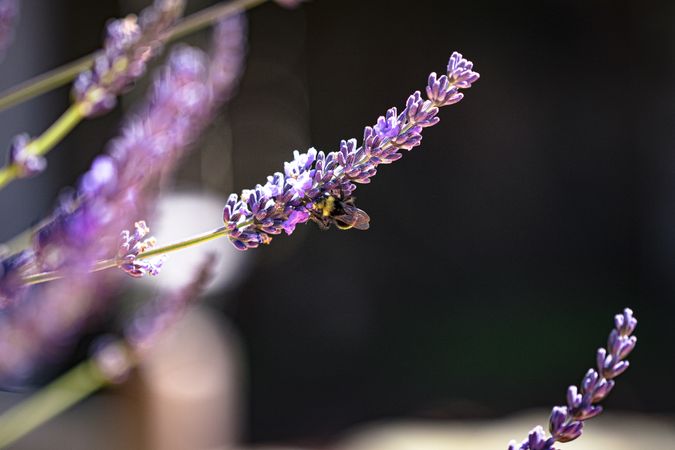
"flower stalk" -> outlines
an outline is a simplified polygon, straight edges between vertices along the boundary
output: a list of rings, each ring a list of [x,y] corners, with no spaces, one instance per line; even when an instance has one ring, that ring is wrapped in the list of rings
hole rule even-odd
[[[85,117],[85,106],[81,103],[74,103],[39,137],[29,142],[21,151],[28,157],[41,157],[47,153],[67,136]],[[9,183],[22,175],[22,166],[17,162],[13,162],[1,168],[0,169],[0,190]]]
[[[96,356],[82,362],[24,401],[11,408],[0,415],[0,448],[5,448],[93,393],[115,381],[105,370]],[[124,343],[115,343],[120,346]],[[127,355],[131,356],[128,351]]]
[[[228,236],[229,232],[224,226],[219,228],[193,236],[189,238],[160,247],[155,247],[137,255],[135,259],[140,260],[148,259],[174,252],[201,244],[216,239]],[[63,278],[64,274],[60,271],[50,271],[29,275],[23,277],[23,284],[28,285],[34,285],[56,280]],[[115,258],[98,261],[92,268],[91,273],[118,267],[120,262]],[[246,223],[241,223],[239,227],[244,228],[252,224],[251,221]]]
[[[91,67],[96,58],[102,55],[102,51],[99,50],[62,66],[23,82],[0,93],[0,112],[67,84],[74,79],[77,75]],[[171,42],[207,27],[222,19],[236,14],[242,11],[251,9],[270,0],[234,0],[223,4],[219,4],[206,8],[187,17],[177,23],[168,31],[167,42]]]

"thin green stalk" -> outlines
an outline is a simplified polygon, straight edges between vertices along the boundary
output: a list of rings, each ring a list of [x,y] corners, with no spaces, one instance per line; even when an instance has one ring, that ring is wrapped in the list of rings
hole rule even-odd
[[[79,364],[33,395],[0,415],[0,448],[5,448],[62,412],[104,386],[110,383],[91,358]]]
[[[145,259],[173,252],[226,236],[228,232],[225,226],[196,236],[191,238],[161,247],[157,247],[142,253],[137,256],[137,259]]]
[[[46,73],[40,75],[8,89],[0,93],[0,112],[64,85],[73,80],[78,74],[91,67],[92,63],[101,52],[97,51]],[[222,18],[232,15],[238,11],[251,9],[269,0],[234,0],[227,3],[212,6],[190,16],[177,23],[169,32],[168,40],[173,41],[209,25]]]
[[[79,103],[75,103],[68,108],[42,135],[30,142],[25,150],[27,152],[34,155],[41,156],[45,154],[55,146],[85,117],[83,106]],[[0,189],[21,175],[20,168],[14,164],[10,164],[0,168]]]
[[[0,111],[4,109],[60,86],[70,81],[80,72],[90,67],[94,59],[101,52],[95,52],[74,62],[27,82],[0,95]],[[252,8],[263,3],[268,0],[234,0],[227,3],[212,6],[194,14],[178,23],[167,32],[167,41],[177,39],[205,27],[222,18],[233,14],[239,11]],[[69,107],[63,115],[47,130],[43,134],[28,145],[27,152],[40,156],[45,154],[60,142],[85,116],[85,105],[76,103]],[[20,168],[12,165],[0,167],[0,189],[21,175]]]
[[[161,247],[157,247],[137,255],[136,259],[145,259],[173,252],[226,236],[230,234],[225,227],[221,227],[214,230],[194,236],[190,238]],[[39,284],[63,278],[65,274],[61,271],[51,271],[28,275],[22,278],[25,285],[32,285]],[[117,267],[118,263],[115,258],[98,261],[90,271],[95,272],[112,268]],[[250,225],[254,222],[250,220],[240,224],[238,228],[243,228]]]

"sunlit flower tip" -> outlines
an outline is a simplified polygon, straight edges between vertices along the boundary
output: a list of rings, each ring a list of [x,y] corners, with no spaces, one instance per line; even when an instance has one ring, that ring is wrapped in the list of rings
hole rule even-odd
[[[38,174],[45,170],[47,164],[45,159],[41,156],[33,154],[30,150],[30,144],[32,140],[28,134],[23,133],[14,137],[8,155],[8,164],[12,165],[16,168],[18,176],[23,178],[33,176]]]
[[[435,105],[442,106],[446,106],[454,104],[460,101],[463,97],[463,93],[458,92],[458,87],[450,83],[449,79],[445,74],[437,78],[437,74],[433,72],[429,75],[428,84],[426,88],[427,98],[432,101]]]
[[[166,258],[164,254],[156,257],[139,259],[138,256],[156,246],[156,241],[154,237],[144,238],[150,231],[144,221],[135,222],[134,232],[132,234],[128,229],[121,232],[121,241],[116,259],[117,266],[132,277],[141,277],[145,275],[149,275],[153,276],[158,275]]]
[[[462,54],[454,51],[449,60],[447,68],[447,75],[454,85],[460,88],[469,88],[480,76],[477,72],[473,71],[473,63],[463,58]]]
[[[625,308],[622,314],[615,315],[615,328],[619,331],[621,335],[626,336],[632,334],[637,324],[637,319],[633,317],[633,312],[630,308]]]

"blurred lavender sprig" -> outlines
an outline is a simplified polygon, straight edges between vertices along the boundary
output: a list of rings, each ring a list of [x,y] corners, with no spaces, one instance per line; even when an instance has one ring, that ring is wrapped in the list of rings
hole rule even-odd
[[[134,276],[158,272],[159,261],[136,260],[135,255],[151,247],[152,242],[147,240],[147,226],[139,221],[134,231],[124,233],[121,243],[115,239],[123,228],[148,212],[156,191],[149,188],[156,184],[161,174],[170,173],[205,128],[220,104],[232,94],[240,73],[245,47],[243,15],[224,20],[213,36],[217,39],[227,36],[233,41],[229,43],[216,42],[210,59],[203,51],[180,45],[170,56],[166,66],[155,79],[148,102],[125,125],[121,136],[111,141],[107,153],[96,158],[90,170],[81,178],[76,191],[64,194],[49,221],[36,232],[29,251],[1,260],[3,269],[0,275],[0,302],[12,306],[3,310],[0,319],[0,378],[19,378],[28,373],[38,354],[55,353],[59,343],[65,345],[64,336],[74,334],[104,300],[107,280],[89,272],[100,269],[100,259],[118,253],[111,263]],[[59,271],[59,280],[39,289],[27,289],[20,278],[36,271]],[[86,299],[96,291],[96,301]],[[40,310],[33,310],[39,299]]]
[[[136,352],[143,352],[148,350],[159,337],[163,333],[181,318],[191,303],[197,299],[213,276],[213,268],[215,259],[214,255],[209,255],[198,267],[191,282],[181,289],[171,294],[159,297],[154,300],[143,305],[126,328],[124,333],[126,342]]]
[[[93,359],[107,380],[115,383],[123,381],[137,360],[154,345],[161,336],[178,321],[182,318],[189,306],[198,299],[213,276],[214,255],[209,255],[196,269],[191,281],[181,288],[171,293],[159,295],[153,300],[143,304],[124,328],[123,339],[117,339],[109,336],[105,336],[97,340],[93,347]]]
[[[142,11],[139,19],[134,15],[112,21],[107,25],[103,51],[95,59],[92,67],[81,73],[75,80],[72,90],[73,104],[44,132],[34,139],[25,134],[21,134],[14,139],[6,167],[0,167],[0,188],[15,179],[28,177],[43,171],[47,165],[43,156],[62,140],[83,118],[96,116],[108,112],[115,106],[117,97],[145,72],[147,62],[157,53],[168,36],[168,30],[181,15],[185,4],[185,0],[156,0],[151,6]]]
[[[604,400],[614,387],[615,383],[614,379],[625,371],[629,366],[629,362],[625,360],[634,348],[638,338],[632,335],[637,325],[637,320],[630,309],[626,308],[623,313],[615,316],[614,322],[615,326],[608,338],[607,349],[601,347],[597,352],[597,370],[589,368],[579,387],[572,385],[567,389],[567,404],[563,406],[557,406],[553,408],[549,421],[550,438],[541,426],[537,426],[529,433],[528,438],[519,444],[514,441],[509,442],[508,450],[556,450],[553,446],[556,442],[565,443],[576,439],[583,433],[583,422],[600,414],[603,409],[598,403]]]
[[[133,15],[111,21],[107,26],[102,54],[95,59],[93,67],[79,75],[73,85],[72,95],[76,101],[86,106],[85,115],[90,117],[102,114],[112,109],[116,103],[116,97],[126,89],[145,72],[147,62],[158,52],[167,37],[166,32],[182,14],[185,6],[185,0],[155,0],[153,4],[142,11],[139,17]]]
[[[19,0],[0,0],[0,61],[3,57],[6,50],[12,42],[14,35],[14,31],[19,13]]]
[[[298,224],[313,220],[325,228],[336,220],[345,228],[355,225],[356,220],[367,221],[367,215],[353,206],[354,198],[352,194],[358,184],[368,183],[375,174],[379,165],[392,163],[402,157],[401,150],[409,150],[421,144],[423,129],[434,125],[440,120],[437,116],[439,108],[457,103],[464,97],[459,89],[468,89],[480,76],[473,69],[473,63],[467,60],[458,52],[454,52],[450,58],[445,75],[430,74],[425,92],[426,98],[418,91],[410,95],[403,110],[399,113],[396,108],[392,108],[373,125],[365,128],[361,147],[355,139],[341,141],[339,150],[327,153],[312,148],[306,153],[294,152],[294,159],[284,164],[284,173],[278,172],[268,178],[267,183],[242,192],[241,197],[233,193],[228,199],[223,216],[225,227],[231,241],[237,249],[244,250],[268,243],[272,240],[272,236],[285,232],[290,235]],[[357,228],[366,229],[368,223],[362,223]]]

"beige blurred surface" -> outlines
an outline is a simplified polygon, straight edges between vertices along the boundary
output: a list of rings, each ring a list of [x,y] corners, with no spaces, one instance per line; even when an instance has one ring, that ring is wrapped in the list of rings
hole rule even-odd
[[[222,447],[229,448],[239,439],[240,421],[243,416],[240,406],[241,390],[244,384],[240,375],[241,359],[238,339],[228,324],[204,307],[191,308],[182,320],[169,330],[144,357],[143,363],[124,384],[103,391],[61,414],[21,439],[9,448],[31,450],[137,450],[194,450]],[[0,406],[3,410],[23,396],[4,392],[0,397]]]
[[[240,344],[237,335],[227,322],[218,320],[208,308],[198,307],[191,310],[146,356],[143,363],[123,385],[102,392],[56,418],[17,442],[11,449],[128,450],[302,450],[298,447],[271,443],[239,447],[244,413],[242,406],[246,389]],[[514,415],[505,419],[477,421],[436,421],[402,420],[369,423],[344,430],[329,448],[333,450],[505,450],[510,439],[523,440],[531,428],[537,424],[546,425],[548,410],[537,410]],[[675,418],[610,411],[588,422],[583,437],[560,447],[571,450],[675,450]],[[0,398],[3,409],[16,400],[16,394],[4,393]]]
[[[466,422],[430,422],[408,421],[392,422],[369,425],[354,431],[341,443],[337,446],[336,450],[469,450],[506,449],[509,440],[514,439],[520,441],[526,437],[528,431],[536,424],[546,425],[548,411],[538,411],[523,414],[502,420]],[[661,450],[675,449],[675,421],[671,418],[646,416],[633,414],[608,413],[587,423],[586,432],[577,440],[560,446],[565,449],[574,450]]]

